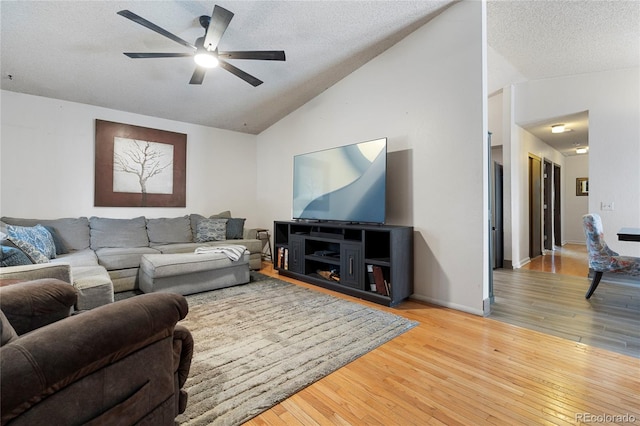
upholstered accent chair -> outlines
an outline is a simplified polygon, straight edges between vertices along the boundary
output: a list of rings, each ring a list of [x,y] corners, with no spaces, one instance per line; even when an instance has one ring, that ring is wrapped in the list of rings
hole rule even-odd
[[[588,214],[583,216],[583,225],[586,236],[586,240],[590,269],[594,271],[594,275],[590,286],[585,296],[586,300],[592,296],[599,284],[602,277],[605,272],[618,273],[631,276],[640,276],[640,258],[625,256],[621,256],[616,252],[610,249],[605,242],[602,222],[600,216],[596,214]]]
[[[190,332],[178,323],[188,312],[187,301],[183,296],[165,293],[141,295],[86,311],[71,313],[78,291],[71,285],[55,278],[17,283],[0,282],[0,333],[1,337],[0,362],[1,425],[141,424],[174,426],[176,415],[185,411],[187,398],[183,386],[189,372],[193,350],[193,342]]]

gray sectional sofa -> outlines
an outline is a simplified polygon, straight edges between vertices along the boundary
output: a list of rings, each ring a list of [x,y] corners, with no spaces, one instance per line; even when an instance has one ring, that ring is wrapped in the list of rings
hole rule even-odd
[[[146,218],[142,216],[130,219],[117,219],[97,217],[83,217],[42,220],[8,217],[1,217],[2,224],[22,226],[33,226],[40,224],[53,231],[57,251],[62,252],[47,263],[0,268],[0,279],[10,279],[29,280],[43,278],[57,278],[73,284],[78,291],[77,309],[89,309],[114,301],[113,293],[138,289],[138,273],[142,255],[164,253],[192,253],[197,247],[235,244],[245,246],[249,252],[249,265],[251,269],[261,269],[262,240],[257,239],[256,230],[243,228],[241,223],[241,234],[234,235],[234,239],[203,241],[198,225],[202,219],[209,219],[201,215],[192,214],[173,218]],[[231,214],[227,211],[209,218],[231,218]]]

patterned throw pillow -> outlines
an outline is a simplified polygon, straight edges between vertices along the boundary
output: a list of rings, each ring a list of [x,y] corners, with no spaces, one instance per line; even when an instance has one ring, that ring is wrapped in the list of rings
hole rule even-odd
[[[7,240],[2,240],[1,245],[1,251],[0,266],[3,267],[25,265],[31,264],[33,263],[29,257],[12,243]]]
[[[228,219],[211,219],[203,218],[197,223],[196,242],[221,241],[226,239],[226,226]]]
[[[226,227],[226,239],[243,239],[245,218],[229,218]]]
[[[14,244],[18,248],[26,255],[28,256],[32,263],[49,263],[49,259],[43,254],[35,247],[31,244],[25,241],[8,236],[7,240]]]
[[[49,231],[42,225],[38,224],[38,225],[31,227],[8,225],[7,230],[8,235],[14,239],[20,240],[28,243],[49,259],[56,258],[56,249],[53,237]]]

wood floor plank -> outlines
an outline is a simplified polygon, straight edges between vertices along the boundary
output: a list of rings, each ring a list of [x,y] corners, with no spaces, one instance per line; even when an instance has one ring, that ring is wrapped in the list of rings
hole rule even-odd
[[[562,277],[541,277],[539,285],[529,276],[514,271],[511,276],[505,274],[502,279],[508,286],[500,297],[513,296],[517,301],[501,315],[515,315],[520,308],[526,314],[520,325],[514,325],[495,315],[484,318],[411,300],[405,302],[396,308],[387,308],[288,279],[296,284],[397,314],[419,322],[418,326],[327,376],[248,422],[249,425],[277,425],[290,420],[294,424],[370,425],[525,425],[536,424],[561,425],[578,424],[577,416],[587,413],[595,415],[632,415],[640,423],[640,357],[629,356],[624,350],[610,351],[599,346],[615,341],[633,345],[637,336],[632,308],[613,316],[609,306],[635,305],[635,299],[630,299],[623,289],[611,288],[601,294],[600,300],[584,303],[584,282],[564,282]],[[579,342],[534,330],[555,324],[561,324],[568,334],[574,334]],[[546,296],[560,300],[557,308],[542,307]],[[586,331],[606,342],[590,343]],[[266,265],[265,272],[282,279]],[[531,285],[538,285],[544,290],[538,293]]]

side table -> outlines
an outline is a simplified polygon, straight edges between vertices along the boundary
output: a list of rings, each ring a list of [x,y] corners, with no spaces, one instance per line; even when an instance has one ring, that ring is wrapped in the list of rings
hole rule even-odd
[[[264,228],[257,228],[257,238],[262,241],[262,260],[272,260],[272,254],[269,230]]]

